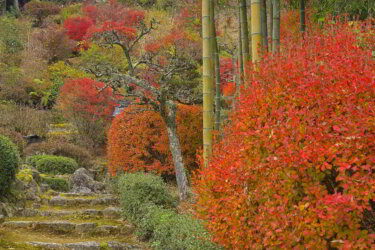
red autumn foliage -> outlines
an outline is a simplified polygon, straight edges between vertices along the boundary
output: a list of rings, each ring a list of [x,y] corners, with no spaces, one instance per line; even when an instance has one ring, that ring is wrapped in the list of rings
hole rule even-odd
[[[141,24],[144,20],[146,14],[142,11],[127,8],[120,4],[115,1],[109,1],[109,3],[98,6],[88,5],[84,7],[84,12],[86,16],[92,20],[95,25],[91,26],[88,30],[87,35],[88,38],[94,35],[103,34],[114,36],[116,40],[120,40],[124,42],[128,42],[134,40],[137,34],[137,29]],[[114,31],[117,34],[113,34]]]
[[[167,130],[164,122],[159,113],[151,110],[150,107],[140,106],[130,106],[114,119],[108,134],[108,148],[109,172],[114,176],[119,169],[129,172],[136,171],[151,171],[160,174],[174,174],[174,167],[171,154],[169,148]],[[178,105],[177,116],[177,132],[179,136],[183,155],[186,168],[190,171],[196,168],[196,150],[202,146],[202,140],[201,135],[203,126],[200,107],[196,106]]]
[[[80,79],[70,79],[61,87],[59,100],[61,109],[63,110],[66,116],[79,116],[88,120],[110,120],[113,110],[116,105],[115,96],[111,88],[105,86],[105,84],[88,78],[82,78]]]
[[[67,31],[67,34],[71,40],[80,41],[84,40],[84,38],[88,29],[93,25],[93,21],[88,17],[72,17],[64,21],[64,27]]]
[[[234,94],[235,93],[235,89],[236,87],[234,82],[233,81],[233,66],[232,59],[230,58],[221,58],[220,61],[220,66],[221,92],[222,92],[224,96],[230,96]]]
[[[198,197],[196,207],[197,215],[208,222],[208,228],[214,233],[216,241],[230,249],[373,249],[375,240],[374,222],[374,205],[375,183],[375,125],[375,62],[366,46],[359,46],[361,34],[356,32],[346,24],[336,24],[325,28],[324,33],[311,34],[298,44],[292,42],[295,38],[285,37],[282,41],[282,51],[281,55],[267,56],[259,65],[259,71],[249,71],[249,83],[241,95],[239,110],[233,115],[233,125],[228,128],[229,136],[214,148],[212,164],[208,167],[200,170],[194,181]],[[372,225],[364,222],[372,220]]]

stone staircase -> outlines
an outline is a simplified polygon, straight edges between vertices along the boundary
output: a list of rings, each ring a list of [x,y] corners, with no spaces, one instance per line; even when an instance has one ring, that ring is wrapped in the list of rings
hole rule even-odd
[[[54,193],[54,196],[46,197],[42,200],[41,204],[30,204],[23,210],[14,217],[7,218],[4,223],[0,224],[0,236],[9,241],[19,244],[19,248],[7,248],[10,249],[73,249],[77,250],[114,249],[118,250],[125,249],[148,249],[145,245],[137,241],[133,233],[133,227],[120,218],[121,211],[118,207],[118,201],[116,197],[107,194],[61,193]]]

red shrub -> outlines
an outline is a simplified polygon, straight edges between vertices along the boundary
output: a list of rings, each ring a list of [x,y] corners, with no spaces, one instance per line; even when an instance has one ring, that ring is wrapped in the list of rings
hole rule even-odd
[[[251,81],[241,95],[240,107],[233,118],[233,126],[228,129],[231,133],[220,145],[216,145],[211,166],[201,170],[194,182],[198,196],[196,209],[199,216],[209,222],[208,227],[214,234],[218,242],[231,249],[327,249],[335,247],[341,249],[372,249],[375,240],[374,225],[364,223],[369,218],[363,218],[364,210],[368,216],[374,216],[368,201],[374,200],[375,180],[373,174],[375,170],[375,77],[375,61],[371,57],[371,52],[358,46],[358,35],[344,24],[325,28],[325,33],[317,36],[306,37],[304,44],[299,45],[284,39],[282,55],[265,58],[260,64],[258,72],[250,72]]]
[[[84,38],[88,29],[93,25],[93,21],[88,17],[73,17],[64,21],[64,27],[67,31],[67,34],[71,40],[80,41],[84,40]]]
[[[113,111],[115,106],[116,106],[115,97],[110,87],[106,88],[104,83],[100,82],[87,78],[82,78],[80,79],[71,79],[66,82],[61,88],[60,93],[60,105],[61,109],[65,111],[67,116],[73,115],[77,115],[84,116],[91,120],[110,120]]]
[[[109,170],[114,176],[119,168],[128,171],[138,171],[142,170],[149,171],[153,171],[160,174],[165,173],[170,174],[174,173],[174,169],[171,154],[169,150],[168,138],[165,124],[159,113],[149,110],[144,110],[145,106],[132,106],[127,108],[118,116],[114,120],[108,136],[108,148]],[[202,124],[201,111],[200,107],[194,106],[179,105],[177,115],[177,131],[179,136],[184,158],[184,162],[188,170],[196,169],[196,159],[195,157],[196,151],[202,144],[201,134],[202,132]]]
[[[112,113],[116,105],[115,98],[111,88],[105,88],[104,83],[86,78],[80,79],[72,79],[67,81],[60,89],[59,107],[67,118],[77,127],[80,137],[86,140],[89,139],[88,142],[96,147],[104,145],[107,141],[106,136],[108,126],[112,117]]]

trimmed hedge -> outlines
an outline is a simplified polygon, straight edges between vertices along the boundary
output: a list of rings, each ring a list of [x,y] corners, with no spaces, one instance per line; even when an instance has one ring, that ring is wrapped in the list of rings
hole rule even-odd
[[[63,142],[55,140],[51,140],[53,141],[48,141],[37,143],[32,144],[26,147],[24,151],[24,155],[27,156],[38,154],[44,154],[51,155],[68,157],[76,160],[79,165],[86,168],[91,166],[90,163],[92,159],[90,152],[86,149],[68,142]]]
[[[118,187],[120,194],[120,200],[122,205],[123,211],[124,216],[133,223],[137,223],[148,211],[143,207],[151,204],[167,208],[175,208],[177,204],[177,200],[173,197],[167,192],[167,187],[160,176],[150,174],[138,173],[130,173],[124,175],[120,177],[118,183]]]
[[[48,184],[50,188],[56,191],[66,192],[70,190],[70,183],[65,179],[56,177],[46,176],[41,176],[42,183]]]
[[[149,206],[147,212],[138,225],[137,234],[141,239],[147,239],[150,241],[152,249],[163,250],[173,250],[177,249],[196,250],[222,249],[217,245],[212,243],[210,234],[205,230],[201,222],[189,215],[183,214],[179,214],[173,210],[165,209],[155,206]]]
[[[126,218],[137,226],[136,234],[142,241],[149,241],[152,248],[160,250],[173,250],[177,249],[186,250],[200,250],[221,249],[220,247],[212,243],[210,234],[204,228],[201,221],[195,219],[191,216],[178,214],[176,207],[178,200],[168,193],[167,186],[160,177],[151,174],[137,173],[129,173],[118,178],[118,187],[120,194],[120,199],[123,210],[123,214]]]
[[[13,142],[8,138],[4,136],[0,135],[0,197],[6,195],[9,191],[10,186],[11,182],[15,179],[16,171],[19,164],[19,158],[20,160],[19,152],[17,148]]]
[[[76,161],[73,159],[67,157],[48,155],[33,155],[35,156],[28,157],[26,160],[27,163],[30,164],[35,167],[38,171],[42,173],[55,174],[70,174],[75,173],[73,172],[79,168],[79,167]]]

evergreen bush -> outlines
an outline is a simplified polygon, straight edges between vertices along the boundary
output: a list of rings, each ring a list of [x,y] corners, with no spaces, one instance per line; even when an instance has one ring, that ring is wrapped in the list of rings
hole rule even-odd
[[[0,197],[6,195],[9,191],[11,181],[15,179],[16,170],[19,164],[19,159],[20,159],[18,150],[14,143],[8,138],[4,136],[0,135]]]
[[[48,184],[50,188],[56,191],[66,192],[70,190],[70,183],[65,179],[56,177],[46,176],[41,176],[42,183]]]
[[[26,162],[36,168],[39,172],[43,173],[54,174],[70,174],[75,173],[73,172],[79,168],[79,167],[77,163],[74,159],[66,157],[50,155],[36,155],[26,158]]]
[[[140,173],[129,173],[120,177],[118,181],[118,187],[120,194],[120,200],[122,205],[124,216],[133,223],[137,223],[148,211],[148,207],[154,205],[167,208],[176,208],[177,200],[168,193],[166,184],[163,181],[161,177],[150,174]]]

